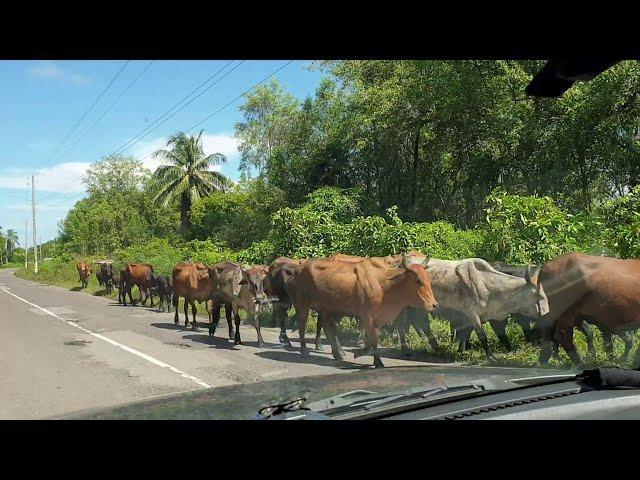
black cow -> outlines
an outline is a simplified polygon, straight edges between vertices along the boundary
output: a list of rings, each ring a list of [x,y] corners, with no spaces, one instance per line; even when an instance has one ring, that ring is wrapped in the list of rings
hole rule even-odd
[[[173,291],[172,282],[171,278],[166,275],[154,275],[153,280],[153,285],[151,289],[152,293],[159,296],[159,308],[164,312],[164,306],[165,300],[167,305],[167,311],[170,312],[171,306],[171,299]]]
[[[103,262],[99,262],[101,268],[96,273],[98,280],[100,285],[105,287],[109,294],[113,290],[114,284],[113,278],[115,274],[115,270],[112,263]]]

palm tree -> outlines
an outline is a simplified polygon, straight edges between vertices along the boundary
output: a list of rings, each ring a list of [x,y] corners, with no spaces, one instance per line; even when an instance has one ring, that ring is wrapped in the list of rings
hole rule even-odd
[[[191,205],[195,200],[208,195],[215,191],[223,190],[228,183],[228,179],[220,173],[209,169],[213,165],[218,165],[226,161],[226,157],[220,153],[216,153],[205,156],[202,146],[201,137],[203,130],[196,136],[189,136],[182,132],[173,135],[168,139],[167,146],[172,146],[171,150],[160,149],[154,153],[154,158],[159,158],[169,164],[158,166],[153,175],[153,187],[156,192],[153,200],[161,202],[166,206],[174,199],[179,199],[181,211],[181,228],[184,235],[188,231],[190,224]]]
[[[19,246],[19,239],[18,235],[16,231],[12,229],[8,229],[5,235],[6,241],[6,245],[7,257],[11,257],[15,247]]]

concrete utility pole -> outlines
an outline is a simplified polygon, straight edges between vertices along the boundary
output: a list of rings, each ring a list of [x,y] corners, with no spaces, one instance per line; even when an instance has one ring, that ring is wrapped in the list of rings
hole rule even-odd
[[[27,176],[26,204],[25,219],[25,242],[24,246],[25,254],[25,269],[29,268],[28,267],[28,221],[29,199],[29,179]]]
[[[38,259],[36,229],[36,217],[35,194],[35,184],[34,175],[31,176],[32,188],[32,207],[33,229],[32,227],[33,233],[34,255],[34,262],[35,266],[34,271],[37,275],[38,271]]]

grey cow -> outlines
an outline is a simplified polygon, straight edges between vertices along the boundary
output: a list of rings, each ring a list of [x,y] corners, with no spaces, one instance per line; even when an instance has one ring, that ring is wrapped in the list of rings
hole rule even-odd
[[[432,288],[435,296],[439,303],[438,316],[449,320],[455,329],[470,334],[472,329],[476,332],[488,356],[491,356],[486,335],[481,324],[489,321],[504,322],[509,314],[517,313],[531,317],[539,317],[547,314],[549,310],[547,297],[542,286],[537,283],[537,274],[532,276],[528,270],[524,279],[497,271],[484,259],[474,258],[455,261],[424,258],[414,256],[412,261],[421,263],[432,276]],[[460,335],[458,350],[464,351],[467,339]]]

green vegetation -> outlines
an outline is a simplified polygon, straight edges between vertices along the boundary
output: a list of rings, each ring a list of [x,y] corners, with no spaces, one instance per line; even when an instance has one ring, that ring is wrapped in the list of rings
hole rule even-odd
[[[159,150],[157,157],[170,164],[150,173],[135,158],[112,155],[92,165],[85,180],[90,195],[76,204],[61,223],[59,238],[45,246],[53,261],[42,264],[38,280],[70,287],[76,286],[75,258],[111,257],[119,265],[131,261],[151,262],[158,272],[169,274],[177,261],[190,260],[212,263],[226,258],[249,263],[268,263],[280,254],[293,257],[327,256],[338,252],[359,255],[384,255],[415,249],[437,258],[451,259],[477,257],[523,265],[538,264],[571,250],[631,258],[640,257],[640,109],[636,106],[640,82],[640,64],[623,61],[593,81],[574,85],[562,98],[526,98],[524,88],[543,62],[528,61],[332,61],[315,64],[325,75],[313,96],[299,100],[288,94],[276,80],[248,93],[240,109],[244,119],[235,126],[241,157],[242,182],[234,184],[210,169],[225,159],[216,153],[205,156],[199,136],[174,135],[167,141],[171,150]],[[434,329],[442,347],[435,353],[412,332],[408,342],[420,354],[473,362],[486,361],[478,345],[460,356],[448,338],[448,324],[436,320]],[[511,324],[507,330],[516,350],[504,353],[489,328],[489,337],[499,365],[533,365],[537,360],[536,347],[524,343],[520,329]],[[582,332],[575,333],[579,351],[591,364],[606,363],[600,335],[596,333],[597,357],[588,358]],[[19,263],[24,260],[24,251],[16,247],[7,259],[6,242],[0,242],[0,257]],[[356,335],[355,326],[344,321],[340,328],[349,339]],[[382,345],[394,344],[393,334],[381,333]],[[622,343],[616,338],[616,354],[621,353]],[[562,351],[560,362],[569,362]]]

